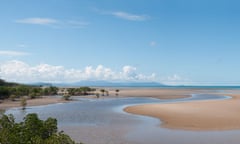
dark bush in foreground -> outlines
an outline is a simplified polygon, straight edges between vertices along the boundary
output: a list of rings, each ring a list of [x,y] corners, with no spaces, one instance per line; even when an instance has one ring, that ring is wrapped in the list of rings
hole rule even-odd
[[[53,118],[49,118],[45,121],[38,118],[37,114],[29,114],[25,117],[23,122],[17,123],[14,121],[14,117],[11,115],[8,116],[3,114],[0,120],[0,144],[76,144],[70,137],[62,132],[58,132],[57,124],[57,120]]]

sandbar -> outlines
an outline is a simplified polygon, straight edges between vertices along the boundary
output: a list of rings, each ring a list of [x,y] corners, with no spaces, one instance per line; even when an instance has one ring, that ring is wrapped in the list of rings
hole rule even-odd
[[[232,96],[232,99],[222,100],[196,101],[190,102],[185,102],[165,104],[147,104],[127,107],[124,110],[129,113],[148,116],[158,118],[161,120],[161,127],[169,128],[173,129],[192,130],[205,130],[209,131],[214,130],[212,131],[223,130],[240,130],[240,94],[228,94],[228,96]]]

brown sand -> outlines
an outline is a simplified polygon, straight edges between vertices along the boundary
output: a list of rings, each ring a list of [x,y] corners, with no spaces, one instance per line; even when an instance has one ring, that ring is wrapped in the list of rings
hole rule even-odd
[[[176,129],[195,130],[227,130],[240,129],[240,94],[229,95],[233,97],[232,99],[222,100],[201,101],[189,102],[178,103],[168,104],[150,104],[134,106],[128,107],[124,110],[130,113],[149,116],[154,117],[161,119],[163,127]]]
[[[32,99],[27,100],[27,106],[34,106],[45,105],[59,103],[68,102],[64,100],[63,100],[59,97],[43,96],[42,98]],[[1,102],[0,105],[0,110],[5,110],[10,108],[21,107],[20,102],[20,100],[15,101],[5,100]]]
[[[120,97],[150,97],[162,99],[172,99],[183,98],[191,96],[191,94],[196,93],[200,93],[206,90],[182,89],[167,89],[149,88],[140,88],[138,89],[120,89],[119,96]],[[111,96],[115,96],[115,91],[113,89],[109,89],[110,94]]]

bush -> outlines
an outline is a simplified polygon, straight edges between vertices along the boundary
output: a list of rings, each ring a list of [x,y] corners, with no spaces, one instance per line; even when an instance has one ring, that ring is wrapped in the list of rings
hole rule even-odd
[[[24,97],[22,97],[20,103],[22,107],[23,110],[25,110],[27,105],[27,99]]]
[[[71,96],[68,94],[64,94],[63,97],[63,99],[68,101],[68,99],[69,101]]]
[[[24,121],[19,123],[15,123],[14,118],[12,115],[6,116],[8,115],[3,115],[0,120],[0,143],[3,144],[76,144],[70,137],[62,132],[58,132],[57,125],[57,120],[53,118],[48,118],[48,119],[44,121],[39,119],[37,115],[38,114],[28,114],[24,119]]]

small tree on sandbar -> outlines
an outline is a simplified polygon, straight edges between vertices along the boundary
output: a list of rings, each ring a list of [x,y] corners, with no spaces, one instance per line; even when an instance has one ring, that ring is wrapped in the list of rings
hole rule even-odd
[[[106,90],[105,92],[107,97],[108,95],[109,97],[109,91]]]
[[[24,109],[25,111],[27,104],[27,99],[23,97],[22,96],[20,103],[23,111]]]
[[[115,90],[116,94],[114,95],[118,96],[120,94],[118,94],[120,90],[118,89]]]
[[[102,96],[104,96],[105,90],[106,89],[100,89],[100,91],[102,94]]]
[[[99,93],[96,93],[96,97],[99,98],[100,97]]]
[[[71,94],[64,94],[62,98],[67,101],[69,101],[71,96],[69,95]]]

